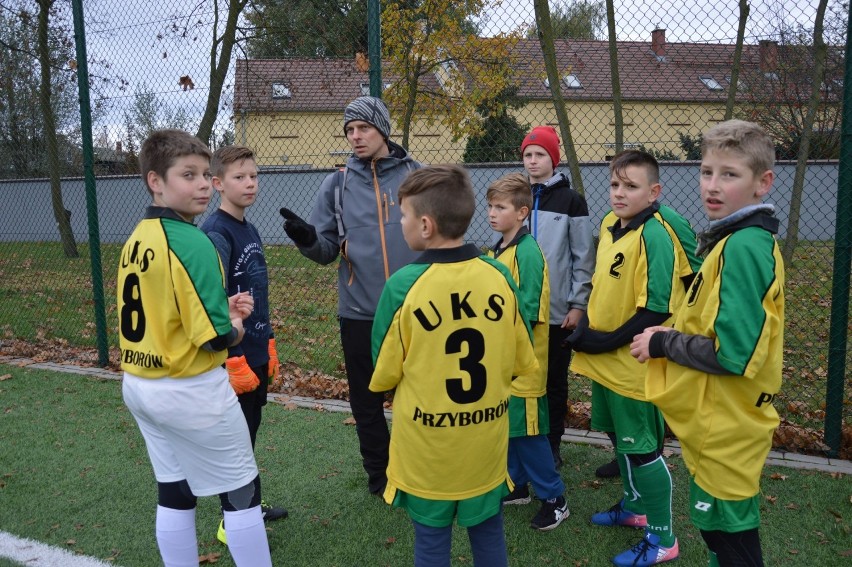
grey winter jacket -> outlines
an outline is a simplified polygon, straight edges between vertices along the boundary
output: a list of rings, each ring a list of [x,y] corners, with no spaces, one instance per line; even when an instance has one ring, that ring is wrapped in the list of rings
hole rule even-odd
[[[369,161],[350,156],[347,162],[345,177],[345,188],[339,192],[344,237],[339,238],[337,220],[335,216],[335,186],[340,185],[344,177],[343,172],[335,172],[326,177],[320,186],[309,221],[317,230],[317,241],[310,247],[298,247],[304,256],[321,264],[328,264],[340,257],[338,269],[338,313],[340,317],[363,320],[373,319],[378,301],[385,282],[390,275],[419,255],[408,248],[401,232],[398,188],[410,171],[421,167],[401,146],[389,141],[390,156]]]
[[[550,281],[550,325],[561,325],[571,307],[586,310],[591,289],[591,280],[595,262],[595,253],[591,223],[585,199],[570,187],[569,179],[557,171],[552,178],[545,183],[532,185],[534,206],[528,218],[529,228],[544,253],[548,266]]]

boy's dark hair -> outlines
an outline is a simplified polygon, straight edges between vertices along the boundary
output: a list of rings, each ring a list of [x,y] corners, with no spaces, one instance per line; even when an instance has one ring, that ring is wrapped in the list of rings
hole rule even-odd
[[[633,166],[643,167],[647,170],[648,179],[651,185],[659,183],[659,165],[655,157],[645,151],[631,149],[623,151],[614,156],[610,164],[610,172],[615,174],[619,179],[623,179],[624,172],[628,167]]]
[[[533,203],[532,194],[528,178],[524,175],[520,173],[510,173],[492,182],[489,186],[486,193],[486,199],[489,203],[494,199],[505,199],[509,200],[515,209],[519,210],[523,207],[527,207],[528,211],[532,209]]]
[[[422,168],[411,172],[402,183],[398,192],[400,203],[407,199],[411,208],[417,216],[428,215],[434,219],[439,234],[450,239],[462,238],[468,228],[475,209],[475,200],[473,187],[469,175],[463,167],[456,165],[436,165]]]
[[[152,171],[165,180],[167,170],[173,165],[176,159],[185,156],[198,155],[210,160],[212,156],[208,147],[198,138],[184,131],[175,129],[165,129],[152,132],[142,143],[139,155],[140,172],[146,187],[151,192],[147,182],[148,173]]]
[[[703,134],[701,146],[702,157],[712,151],[730,151],[742,154],[747,164],[756,175],[760,175],[766,171],[773,169],[775,158],[775,148],[772,140],[765,130],[755,123],[739,120],[728,120],[718,124]]]
[[[220,178],[224,175],[226,167],[231,164],[237,162],[241,162],[247,159],[255,160],[255,154],[250,148],[243,146],[232,145],[218,148],[212,155],[211,164],[211,172],[213,176]]]

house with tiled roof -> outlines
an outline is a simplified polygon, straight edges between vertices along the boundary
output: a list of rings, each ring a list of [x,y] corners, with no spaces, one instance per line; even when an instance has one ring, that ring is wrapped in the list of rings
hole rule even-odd
[[[341,119],[344,106],[355,97],[369,92],[369,72],[349,59],[284,59],[280,60],[241,60],[237,61],[234,105],[237,142],[256,148],[261,165],[330,167],[343,162],[350,151],[343,137]],[[624,147],[643,147],[680,154],[680,135],[696,136],[723,118],[733,64],[734,44],[667,43],[664,29],[653,30],[649,42],[631,41],[617,43],[624,126]],[[601,161],[614,154],[615,128],[609,48],[608,42],[592,40],[556,40],[555,45],[557,64],[562,80],[561,89],[569,119],[575,149],[580,161]],[[558,124],[538,39],[520,39],[513,49],[509,64],[519,95],[528,101],[524,107],[511,111],[522,125]],[[743,45],[738,102],[770,84],[784,48],[771,41],[762,41],[756,45]],[[412,154],[426,163],[461,162],[467,139],[453,141],[445,125],[414,123],[408,144]],[[425,78],[429,88],[441,89],[440,77],[431,75]],[[383,75],[385,87],[396,79]]]
[[[369,73],[350,59],[326,58],[292,58],[276,60],[238,60],[236,64],[234,102],[235,142],[254,148],[260,165],[292,168],[313,167],[334,167],[343,164],[351,152],[343,133],[342,117],[345,106],[356,97],[369,94]],[[436,162],[427,155],[438,156],[438,149],[456,148],[451,161],[460,161],[464,143],[453,143],[448,130],[437,123],[430,125],[416,120],[412,127],[410,151],[424,162]],[[438,77],[430,75],[424,78],[424,86],[437,90],[441,88]],[[394,122],[390,138],[398,140],[401,136]],[[395,78],[386,74],[382,86],[386,89]],[[441,161],[450,160],[442,156]]]

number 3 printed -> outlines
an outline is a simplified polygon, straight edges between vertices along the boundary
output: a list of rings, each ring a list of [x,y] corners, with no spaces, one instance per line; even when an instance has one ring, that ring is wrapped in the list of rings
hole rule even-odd
[[[481,333],[474,329],[466,328],[454,331],[447,339],[445,347],[446,355],[461,353],[463,343],[468,345],[468,354],[459,360],[459,368],[470,376],[470,389],[464,390],[462,378],[447,378],[446,383],[447,393],[451,400],[460,404],[468,404],[477,402],[484,396],[487,382],[485,367],[480,363],[485,353],[484,339]]]

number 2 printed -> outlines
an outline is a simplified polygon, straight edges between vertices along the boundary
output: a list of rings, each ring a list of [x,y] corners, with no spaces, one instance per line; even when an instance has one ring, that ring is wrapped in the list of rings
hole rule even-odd
[[[623,265],[625,261],[625,257],[623,253],[619,252],[615,255],[614,260],[609,269],[609,274],[616,279],[620,279],[620,272],[618,271]]]

